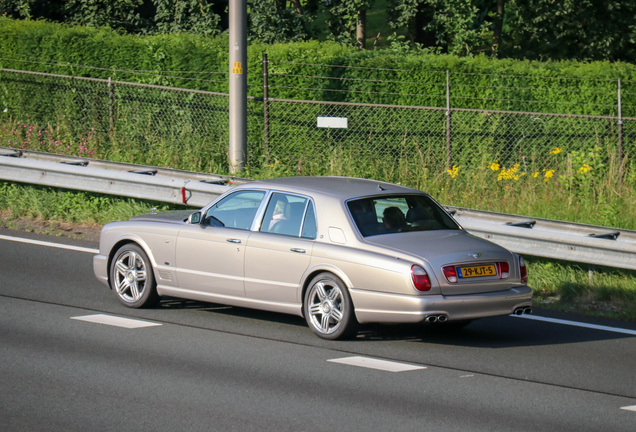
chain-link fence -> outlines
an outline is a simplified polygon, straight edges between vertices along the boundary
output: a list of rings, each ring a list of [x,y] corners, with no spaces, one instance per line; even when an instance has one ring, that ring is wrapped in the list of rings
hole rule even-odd
[[[454,107],[446,96],[446,106],[433,107],[279,99],[267,96],[267,89],[277,87],[265,81],[265,97],[250,98],[248,105],[248,168],[252,173],[266,167],[279,174],[299,173],[310,175],[338,174],[371,177],[408,183],[408,178],[423,173],[443,173],[455,166],[471,169],[498,164],[506,167],[521,163],[527,172],[549,168],[556,153],[567,152],[583,161],[585,155],[628,169],[636,140],[636,118],[621,116],[619,98],[617,115],[562,114]],[[228,95],[224,94],[106,80],[1,69],[0,74],[0,134],[4,146],[23,148],[222,174],[228,172]],[[319,127],[318,118],[339,119],[338,127]],[[253,84],[250,91],[259,94]]]

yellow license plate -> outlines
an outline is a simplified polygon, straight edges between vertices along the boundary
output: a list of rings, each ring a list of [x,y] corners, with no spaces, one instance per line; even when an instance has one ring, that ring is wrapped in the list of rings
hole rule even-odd
[[[497,271],[495,265],[482,265],[478,266],[472,266],[458,267],[458,276],[461,278],[482,277],[493,276],[497,276]]]

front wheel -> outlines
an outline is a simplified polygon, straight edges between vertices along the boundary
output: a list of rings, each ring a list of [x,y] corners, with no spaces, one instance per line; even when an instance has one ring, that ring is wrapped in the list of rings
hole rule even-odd
[[[335,275],[328,273],[321,273],[312,280],[305,294],[303,305],[304,315],[309,326],[320,338],[332,340],[348,338],[354,336],[357,330],[357,322],[354,316],[352,302],[345,284]]]
[[[149,258],[141,248],[135,244],[129,243],[119,248],[115,254],[110,267],[110,278],[111,284],[115,297],[127,307],[138,308],[154,304],[158,299],[153,271]]]

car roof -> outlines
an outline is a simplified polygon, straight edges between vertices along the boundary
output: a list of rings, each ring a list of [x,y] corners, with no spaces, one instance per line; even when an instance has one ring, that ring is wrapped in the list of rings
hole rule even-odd
[[[383,194],[404,193],[423,193],[422,191],[386,182],[361,178],[330,176],[296,176],[294,177],[277,178],[252,182],[243,186],[252,188],[257,187],[314,195],[319,194],[345,199],[364,196]]]

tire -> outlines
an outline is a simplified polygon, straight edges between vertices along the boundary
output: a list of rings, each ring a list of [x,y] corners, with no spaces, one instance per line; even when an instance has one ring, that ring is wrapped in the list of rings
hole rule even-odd
[[[304,315],[310,329],[318,336],[324,339],[332,340],[349,338],[355,336],[358,324],[355,318],[351,298],[345,285],[340,278],[330,273],[320,273],[310,283],[304,297],[303,308]]]
[[[124,305],[131,308],[138,308],[150,306],[156,303],[159,298],[156,291],[156,284],[153,270],[148,257],[144,251],[136,244],[130,243],[120,247],[115,254],[110,267],[110,279],[111,287],[116,298]]]

